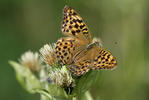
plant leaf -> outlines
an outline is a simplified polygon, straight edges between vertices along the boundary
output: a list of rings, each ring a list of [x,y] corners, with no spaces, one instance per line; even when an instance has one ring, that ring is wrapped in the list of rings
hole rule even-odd
[[[40,82],[38,78],[26,67],[13,61],[9,61],[9,62],[12,66],[14,69],[16,73],[16,77],[18,81],[22,86],[22,87],[30,93],[40,93],[41,95],[41,99],[44,100],[66,100],[65,94],[62,88],[56,86],[56,85],[48,83],[47,81],[43,82]]]
[[[95,82],[98,71],[94,71],[92,70],[90,71],[84,75],[79,78],[76,79],[76,87],[75,85],[73,92],[72,90],[72,95],[81,95],[81,94],[86,92],[90,87],[91,89],[91,87]]]
[[[12,66],[14,69],[16,73],[16,77],[18,81],[22,86],[24,88],[29,92],[31,93],[35,93],[34,89],[37,89],[42,88],[40,82],[34,74],[26,67],[13,61],[9,61],[9,62]]]

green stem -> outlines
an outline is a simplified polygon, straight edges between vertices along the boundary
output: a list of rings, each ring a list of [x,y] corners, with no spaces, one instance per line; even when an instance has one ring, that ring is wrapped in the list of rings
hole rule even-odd
[[[73,100],[73,97],[69,96],[68,95],[68,100]]]
[[[86,98],[86,100],[93,100],[93,99],[89,91],[88,90],[85,94]]]
[[[77,100],[77,98],[75,97],[71,100]]]

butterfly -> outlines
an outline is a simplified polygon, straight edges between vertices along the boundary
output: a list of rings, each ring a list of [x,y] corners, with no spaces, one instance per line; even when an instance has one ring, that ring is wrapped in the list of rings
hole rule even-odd
[[[61,38],[57,41],[55,51],[56,49],[56,55],[59,62],[64,65],[68,65],[68,68],[69,70],[73,75],[80,76],[92,69],[94,70],[107,69],[114,69],[117,64],[116,58],[108,51],[103,48],[102,49],[99,45],[99,42],[95,41],[93,41],[91,34],[87,26],[81,17],[75,10],[68,6],[65,6],[63,10],[63,17],[61,29],[62,32],[66,37]]]

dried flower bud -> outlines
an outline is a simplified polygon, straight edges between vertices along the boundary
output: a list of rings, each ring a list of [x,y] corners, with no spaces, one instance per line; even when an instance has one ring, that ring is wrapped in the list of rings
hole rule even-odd
[[[45,63],[47,63],[47,64],[52,66],[53,65],[57,63],[57,59],[55,53],[55,44],[51,45],[45,44],[47,45],[44,45],[40,50],[40,54],[41,52],[42,58],[43,58]]]
[[[63,86],[69,87],[74,81],[71,75],[67,69],[66,66],[63,66],[60,70],[59,68],[54,70],[51,69],[50,73],[49,74],[50,79],[53,80],[53,81],[56,85],[60,87],[65,87]]]
[[[41,64],[41,60],[39,58],[39,54],[36,52],[34,53],[30,51],[25,52],[21,57],[20,62],[20,63],[25,66],[29,68],[32,72],[39,71]]]

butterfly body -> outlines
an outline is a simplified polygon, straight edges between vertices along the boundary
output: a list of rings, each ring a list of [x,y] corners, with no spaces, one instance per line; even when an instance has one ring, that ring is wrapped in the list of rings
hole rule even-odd
[[[57,58],[61,64],[66,65],[66,64],[69,65],[68,68],[72,73],[73,74],[79,76],[84,74],[90,70],[91,69],[95,70],[106,69],[111,69],[115,67],[117,63],[115,57],[112,56],[110,52],[109,52],[103,48],[100,47],[98,42],[93,42],[90,32],[87,26],[84,22],[83,20],[77,12],[73,9],[71,7],[65,6],[63,12],[62,32],[62,33],[67,36],[58,40],[56,46],[56,52]]]

